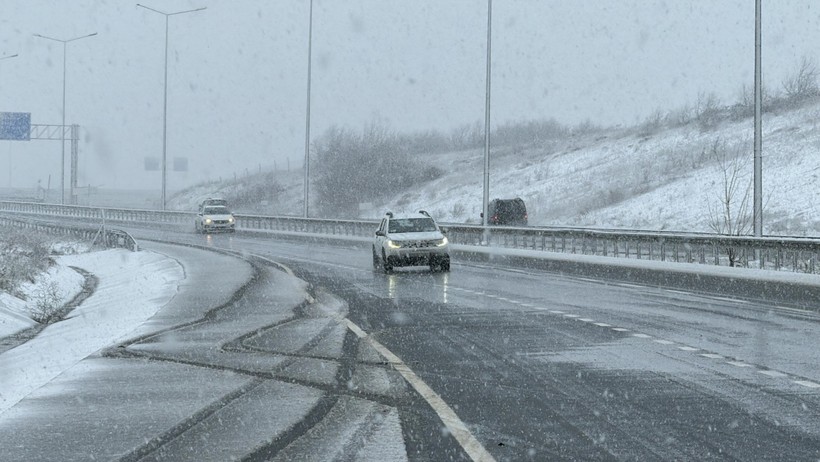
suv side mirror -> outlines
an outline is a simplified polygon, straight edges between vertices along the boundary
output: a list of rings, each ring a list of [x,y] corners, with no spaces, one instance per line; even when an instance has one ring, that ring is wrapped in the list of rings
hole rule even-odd
[[[440,231],[443,235],[447,235],[448,231],[448,229],[444,227],[440,227]]]
[[[376,236],[385,236],[384,232],[383,231],[377,230],[375,233]]]
[[[480,212],[480,218],[483,218],[484,216],[483,212]]]

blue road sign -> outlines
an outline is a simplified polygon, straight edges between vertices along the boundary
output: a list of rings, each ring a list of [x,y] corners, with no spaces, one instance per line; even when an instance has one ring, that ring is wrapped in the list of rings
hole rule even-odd
[[[0,112],[0,140],[8,140],[29,141],[31,128],[31,114],[18,112]]]

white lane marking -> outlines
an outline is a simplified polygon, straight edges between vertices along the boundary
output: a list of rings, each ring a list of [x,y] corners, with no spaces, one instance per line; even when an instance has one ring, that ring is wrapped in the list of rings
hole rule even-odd
[[[701,350],[698,348],[687,346],[682,346],[677,348],[681,349],[680,350],[692,352]]]
[[[814,382],[802,380],[794,381],[794,383],[795,383],[805,387],[814,388],[820,388],[820,384]]]
[[[564,317],[571,318],[579,318],[580,316],[581,315],[573,314],[564,314]]]
[[[629,329],[619,327],[615,327],[611,329],[614,331],[623,332],[629,332]]]
[[[703,353],[698,355],[700,356],[712,359],[724,359],[724,356],[718,354],[708,353]]]
[[[600,327],[611,327],[611,325],[605,323],[597,322],[593,324]]]
[[[555,314],[565,314],[565,312],[556,310],[549,310],[550,313]]]
[[[649,335],[640,333],[639,333],[632,334],[633,337],[642,338],[646,339],[653,338]]]
[[[495,462],[494,458],[471,433],[450,406],[420,378],[398,357],[377,341],[368,335],[354,323],[346,318],[341,319],[354,334],[370,343],[391,365],[396,371],[400,373],[427,402],[434,409],[450,432],[456,439],[473,461],[482,462]]]
[[[534,308],[535,306],[533,304],[525,303],[521,303],[521,306],[528,308]]]
[[[657,339],[653,341],[660,344],[668,345],[672,345],[676,343],[668,340],[658,339]]]
[[[740,362],[736,361],[728,361],[727,364],[734,365],[732,366],[747,368],[754,367],[754,366],[747,363]]]
[[[772,370],[759,370],[758,373],[766,375],[771,377],[778,378],[785,377],[788,375],[787,374],[780,372]]]
[[[588,322],[590,323],[595,321],[593,319],[585,318],[580,318],[579,320],[583,322]]]

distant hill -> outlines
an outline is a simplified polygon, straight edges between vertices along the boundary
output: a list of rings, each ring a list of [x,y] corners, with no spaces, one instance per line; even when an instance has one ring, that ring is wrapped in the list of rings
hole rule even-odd
[[[575,226],[692,232],[711,232],[723,208],[729,165],[737,165],[735,197],[731,200],[731,214],[738,214],[745,195],[747,215],[751,216],[751,182],[753,171],[753,123],[751,117],[727,118],[711,122],[707,128],[695,121],[670,128],[645,125],[628,128],[590,130],[561,139],[492,146],[490,158],[490,198],[521,197],[527,202],[530,225]],[[779,110],[777,114],[763,114],[763,177],[764,235],[820,236],[820,189],[817,185],[820,172],[820,104],[814,103],[792,110]],[[472,149],[441,154],[418,154],[416,160],[422,164],[434,164],[445,172],[444,176],[387,198],[376,198],[360,206],[359,218],[378,219],[388,210],[396,212],[427,209],[441,222],[480,223],[483,192],[483,149]],[[200,197],[215,193],[230,199],[236,212],[303,216],[303,170],[264,172],[220,183],[210,183],[192,187],[170,198],[170,209],[193,210]]]

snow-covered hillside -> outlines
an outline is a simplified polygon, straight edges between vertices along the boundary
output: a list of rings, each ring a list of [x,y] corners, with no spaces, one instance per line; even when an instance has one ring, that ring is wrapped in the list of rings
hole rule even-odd
[[[709,130],[703,130],[695,123],[672,129],[653,131],[634,128],[597,131],[558,142],[515,146],[495,146],[491,148],[490,175],[490,198],[522,197],[528,206],[531,225],[556,225],[682,231],[712,232],[710,210],[720,209],[727,168],[721,168],[714,155],[715,149],[729,161],[736,156],[742,168],[738,176],[742,188],[731,204],[737,208],[746,193],[751,208],[753,161],[753,124],[751,118],[737,122],[724,122]],[[763,177],[764,235],[820,236],[820,217],[817,206],[820,190],[816,185],[820,171],[820,106],[813,105],[780,114],[765,114],[763,122]],[[421,155],[420,160],[443,169],[446,173],[443,177],[386,199],[363,204],[359,218],[379,218],[387,209],[395,212],[426,209],[443,222],[479,223],[483,192],[483,150]],[[199,198],[212,194],[230,195],[247,188],[258,188],[255,182],[275,183],[277,192],[265,200],[237,206],[239,212],[302,216],[303,212],[303,171],[294,170],[246,177],[230,184],[210,184],[191,189],[172,199],[171,208],[192,210]]]

